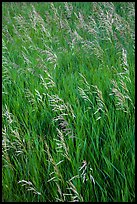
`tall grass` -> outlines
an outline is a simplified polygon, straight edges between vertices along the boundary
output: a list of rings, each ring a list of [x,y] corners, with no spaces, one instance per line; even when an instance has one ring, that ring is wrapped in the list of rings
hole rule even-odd
[[[135,4],[131,2],[90,2],[28,3],[23,2],[2,3],[2,177],[3,201],[34,202],[65,202],[69,201],[78,202],[98,202],[135,201],[135,114],[135,44]]]

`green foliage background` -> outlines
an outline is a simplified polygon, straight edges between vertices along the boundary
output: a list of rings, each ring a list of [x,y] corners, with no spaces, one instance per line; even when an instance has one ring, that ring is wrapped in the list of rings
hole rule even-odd
[[[59,2],[32,3],[18,2],[7,3],[3,2],[2,7],[2,129],[3,133],[2,140],[2,177],[3,201],[33,202],[72,201],[96,202],[135,201],[135,114],[135,43],[135,2]]]

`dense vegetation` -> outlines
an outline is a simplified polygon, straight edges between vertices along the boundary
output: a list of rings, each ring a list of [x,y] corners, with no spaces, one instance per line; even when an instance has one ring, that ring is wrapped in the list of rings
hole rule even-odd
[[[135,201],[135,119],[134,115],[135,109],[135,29],[135,6],[133,2],[72,2],[40,3],[10,2],[2,4],[2,191],[3,201],[17,201],[21,202],[48,201],[73,201],[96,202]]]

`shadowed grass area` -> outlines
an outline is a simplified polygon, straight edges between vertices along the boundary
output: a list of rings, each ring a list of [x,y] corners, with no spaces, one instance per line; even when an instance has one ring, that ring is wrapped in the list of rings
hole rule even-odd
[[[135,202],[135,197],[135,75],[135,2],[39,2],[13,2],[9,3],[3,2],[2,7],[2,176],[3,202],[13,201],[22,202],[96,202]]]

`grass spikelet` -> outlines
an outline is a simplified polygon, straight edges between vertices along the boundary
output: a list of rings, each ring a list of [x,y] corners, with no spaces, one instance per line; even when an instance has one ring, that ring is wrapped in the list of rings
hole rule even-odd
[[[127,113],[131,112],[129,110],[128,100],[131,104],[133,108],[134,107],[133,103],[130,97],[129,96],[129,92],[127,88],[125,83],[121,80],[120,81],[120,88],[118,85],[116,81],[114,80],[113,79],[112,84],[113,84],[112,93],[110,93],[110,95],[114,95],[116,99],[116,104],[117,110],[122,110],[126,113]]]
[[[98,88],[97,85],[89,85],[89,84],[86,79],[83,75],[81,75],[83,79],[83,85],[87,88],[83,89],[79,87],[78,88],[81,96],[84,100],[89,102],[90,106],[89,105],[88,109],[93,109],[94,113],[95,117],[96,115],[96,120],[100,120],[102,116],[102,114],[105,114],[108,118],[108,110],[106,106],[103,98],[102,93]],[[94,102],[93,100],[94,97]]]
[[[57,152],[59,148],[59,153],[61,150],[62,155],[68,159],[70,161],[71,160],[69,156],[69,148],[66,143],[64,137],[63,133],[57,128],[58,136],[59,139],[55,139],[55,140],[57,143]]]
[[[82,202],[83,200],[83,198],[79,193],[74,185],[71,181],[69,181],[67,182],[69,187],[67,188],[71,193],[68,194],[72,197],[71,198],[70,202]]]
[[[41,193],[37,191],[35,185],[34,187],[34,183],[33,185],[32,182],[24,180],[20,180],[18,183],[18,184],[22,184],[22,188],[24,185],[26,189],[26,191],[31,191],[34,193],[32,194],[41,195]]]
[[[66,10],[66,17],[69,19],[71,16],[73,11],[73,7],[71,3],[69,6],[68,2],[64,2],[64,6]]]
[[[92,174],[93,169],[91,168],[89,164],[86,164],[88,163],[84,160],[82,163],[82,165],[79,169],[80,174],[80,178],[82,178],[82,182],[85,183],[89,180],[92,182],[93,182],[94,186],[95,185],[95,181]]]

